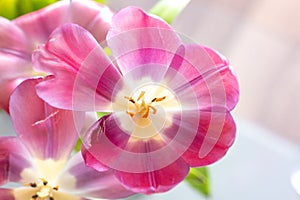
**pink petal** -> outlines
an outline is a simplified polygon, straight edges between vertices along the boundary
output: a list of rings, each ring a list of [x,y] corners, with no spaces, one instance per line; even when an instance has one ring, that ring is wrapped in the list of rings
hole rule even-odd
[[[83,117],[82,113],[78,113],[57,109],[47,104],[38,97],[35,91],[35,86],[43,79],[28,79],[18,86],[11,96],[10,105],[10,114],[17,134],[30,152],[35,158],[44,159],[51,158],[55,160],[58,159],[67,159],[73,148],[78,138],[78,132],[81,128]]]
[[[93,124],[83,137],[82,153],[85,160],[87,166],[93,167],[95,169],[99,169],[102,171],[107,168],[112,168],[116,162],[118,166],[117,160],[123,149],[127,144],[130,136],[120,130],[119,127],[116,123],[113,116],[109,115],[101,118],[97,122]],[[107,130],[104,133],[103,130]],[[110,136],[106,136],[107,133]]]
[[[150,137],[146,139],[142,138],[138,138],[122,128],[115,114],[111,114],[103,117],[91,127],[83,137],[83,155],[87,165],[96,169],[99,168],[101,169],[107,167],[122,171],[142,173],[148,171],[153,171],[161,169],[169,165],[179,158],[181,155],[172,149],[172,144],[168,144],[163,138],[155,137]],[[123,117],[128,117],[126,113]],[[192,138],[189,144],[191,144],[193,138]],[[187,147],[182,153],[189,147]],[[136,163],[133,166],[132,163]]]
[[[21,29],[8,20],[4,18],[0,17],[0,58],[1,62],[0,63],[0,80],[16,78],[20,76],[23,76],[31,72],[30,62],[31,60],[31,54],[32,46],[28,41],[25,34],[23,33]]]
[[[111,10],[107,7],[99,4],[93,1],[83,1],[77,0],[71,2],[67,1],[62,1],[58,2],[38,11],[22,16],[13,21],[20,27],[34,42],[43,43],[48,37],[54,29],[63,24],[71,22],[79,25],[85,28],[91,32],[96,38],[98,42],[105,40],[105,37],[110,26],[111,20],[113,14]]]
[[[156,171],[141,173],[131,173],[119,171],[115,172],[118,179],[127,187],[131,190],[138,193],[149,194],[162,192],[166,192],[174,187],[184,179],[187,175],[189,171],[189,166],[181,159],[175,161],[170,165],[166,167]]]
[[[226,153],[229,148],[233,143],[235,138],[236,128],[234,121],[232,117],[229,113],[210,113],[201,113],[200,117],[200,121],[199,125],[198,132],[193,142],[188,149],[182,156],[185,161],[190,164],[191,167],[195,167],[204,166],[215,162],[222,158]]]
[[[85,145],[81,145],[81,150],[82,156],[87,167],[90,167],[100,172],[105,171],[107,171],[109,168],[103,164],[90,153],[89,150],[88,150],[83,146]]]
[[[54,78],[54,76],[49,76],[47,77],[36,86],[36,91],[39,96],[51,105],[55,107],[70,109],[72,108],[72,104],[73,98],[72,94],[74,81],[74,77],[71,74],[65,73],[63,78]]]
[[[0,42],[0,46],[1,52],[5,52],[14,54],[19,55],[26,54],[30,53],[31,49],[31,45],[28,41],[26,36],[22,30],[17,26],[5,18],[1,17],[0,18],[0,38],[1,38]]]
[[[91,198],[91,197],[96,198],[115,199],[124,198],[134,194],[134,193],[124,188],[116,178],[114,175],[112,170],[108,170],[101,172],[97,171],[94,169],[86,166],[82,157],[80,153],[78,153],[69,161],[68,166],[60,177],[60,180],[58,180],[58,184],[61,181],[66,182],[69,180],[63,175],[67,172],[72,175],[76,177],[76,183],[75,187],[70,187],[68,188],[68,184],[60,184],[67,187],[61,188],[82,197]]]
[[[71,24],[66,24],[55,30],[45,45],[41,46],[39,50],[34,53],[33,58],[33,64],[35,69],[55,75],[37,86],[38,95],[52,105],[60,108],[67,109],[83,110],[84,111],[107,110],[111,102],[111,95],[113,91],[113,87],[120,77],[119,71],[114,67],[97,42],[89,32],[77,25]],[[64,98],[61,98],[62,93]]]
[[[149,15],[139,8],[131,7],[126,7],[113,16],[112,27],[107,36],[107,42],[119,66],[122,73],[125,74],[133,69],[145,64],[157,63],[166,66],[171,62],[172,54],[176,52],[176,50],[180,44],[180,40],[173,29],[167,23],[155,16]]]
[[[181,156],[192,167],[204,166],[215,162],[224,156],[227,151],[234,141],[236,129],[235,124],[229,112],[221,113],[223,112],[214,112],[191,110],[179,112],[173,116],[172,122],[173,124],[163,132],[163,138],[177,154]]]
[[[168,84],[168,86],[172,88],[183,105],[182,104],[183,109],[193,109],[196,107],[203,110],[211,109],[213,107],[218,108],[222,108],[226,110],[232,110],[238,100],[239,92],[237,80],[231,69],[227,60],[217,52],[211,49],[197,45],[182,45],[178,50],[168,70],[165,75],[165,80]],[[197,104],[192,104],[190,99],[198,98]]]
[[[2,185],[6,183],[7,182],[17,182],[21,181],[21,173],[25,168],[32,167],[31,162],[31,157],[28,152],[24,146],[17,137],[0,137],[0,185]]]
[[[13,89],[17,86],[18,82],[17,78],[26,77],[31,73],[31,66],[30,68],[31,57],[30,53],[32,48],[25,35],[20,28],[15,25],[8,20],[4,18],[0,17],[0,61],[0,92],[1,90],[0,99],[0,107],[8,112],[8,100],[11,93]]]
[[[13,189],[10,189],[0,188],[0,195],[1,199],[6,200],[15,200],[13,193]]]
[[[89,130],[88,137],[84,138],[83,144],[87,150],[92,159],[86,160],[86,164],[93,167],[97,166],[97,160],[100,165],[106,165],[115,170],[116,177],[120,180],[123,185],[134,192],[148,194],[167,191],[174,187],[185,178],[189,170],[188,164],[174,151],[171,148],[165,147],[165,142],[156,138],[145,140],[140,139],[136,141],[131,139],[127,133],[120,129],[113,115],[103,117]]]
[[[239,99],[239,87],[238,83],[237,78],[232,68],[228,62],[225,57],[218,52],[210,48],[206,47],[204,47],[206,51],[217,67],[223,83],[226,95],[226,106],[228,110],[232,110],[235,106],[237,103]]]
[[[83,139],[85,161],[87,165],[96,168],[100,166],[106,166],[116,170],[116,175],[126,187],[135,192],[143,193],[147,194],[166,191],[172,188],[177,184],[184,179],[188,172],[189,166],[181,159],[179,154],[172,149],[172,145],[168,145],[162,138],[156,137],[145,139],[136,138],[136,136],[131,136],[121,128],[115,114],[102,117],[98,122],[93,125]]]
[[[4,80],[0,80],[0,92],[1,90],[0,97],[0,108],[4,110],[8,113],[9,113],[9,100],[10,96],[13,91],[23,80],[21,79],[14,79],[10,80],[2,79]]]
[[[71,73],[77,72],[83,62],[90,52],[98,46],[97,42],[91,34],[80,26],[73,24],[66,24],[56,29],[51,35],[44,45],[41,45],[40,50],[34,56],[35,61],[40,61],[36,64],[34,66],[35,69],[51,73],[57,74],[61,71],[67,71]],[[45,67],[44,64],[48,64]],[[48,61],[49,63],[45,62]]]

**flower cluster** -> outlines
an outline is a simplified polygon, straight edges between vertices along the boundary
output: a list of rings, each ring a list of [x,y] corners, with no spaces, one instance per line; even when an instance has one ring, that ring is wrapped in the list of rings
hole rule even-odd
[[[122,198],[136,193],[149,194],[168,191],[187,177],[190,167],[199,167],[208,165],[217,161],[224,156],[234,141],[236,129],[235,124],[230,112],[237,103],[239,93],[237,80],[226,58],[213,49],[195,44],[185,44],[173,28],[161,19],[135,7],[127,7],[114,14],[108,8],[91,1],[72,1],[72,3],[60,2],[36,12],[23,16],[12,21],[0,19],[0,61],[0,88],[6,92],[0,94],[0,104],[10,115],[18,137],[0,137],[0,183],[13,182],[23,183],[25,187],[14,189],[0,189],[0,196],[4,196],[8,199],[57,199]],[[94,122],[87,130],[82,130],[85,115],[89,112],[106,112],[107,114]],[[82,139],[81,151],[70,158],[70,154],[78,138]]]
[[[45,42],[50,35],[52,31],[61,25],[68,22],[77,24],[83,27],[91,33],[99,43],[106,39],[105,38],[108,30],[110,26],[113,13],[109,8],[91,1],[81,2],[83,1],[73,1],[71,4],[67,1],[61,1],[38,11],[24,15],[12,21],[12,22],[4,18],[0,17],[0,61],[0,88],[1,92],[0,97],[0,107],[8,112],[9,97],[14,88],[21,82],[27,78],[44,75],[40,72],[33,71],[31,58],[32,52],[41,44]]]
[[[1,199],[9,200],[14,199],[18,200],[43,199],[70,200],[88,198],[86,197],[117,198],[126,197],[134,193],[124,188],[113,175],[113,171],[108,169],[100,172],[85,166],[81,153],[77,153],[69,159],[71,153],[78,138],[77,128],[82,125],[75,122],[73,111],[68,111],[55,108],[46,103],[36,95],[35,86],[43,80],[41,78],[26,80],[15,89],[10,99],[10,115],[12,119],[17,136],[0,137],[0,183],[15,182],[23,184],[23,187],[11,189],[0,189],[0,193]],[[77,113],[76,117],[84,118],[83,113]]]

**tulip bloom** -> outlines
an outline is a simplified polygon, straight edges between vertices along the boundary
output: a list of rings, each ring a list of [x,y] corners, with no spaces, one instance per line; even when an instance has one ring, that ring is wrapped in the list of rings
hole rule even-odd
[[[10,200],[14,199],[17,200],[70,200],[96,198],[117,198],[126,197],[134,193],[125,189],[117,180],[110,169],[100,172],[85,166],[81,153],[77,153],[69,160],[70,155],[78,138],[77,127],[81,124],[74,124],[75,120],[72,111],[61,110],[50,106],[43,101],[36,95],[34,87],[42,79],[29,79],[20,84],[13,93],[11,97],[10,108],[12,120],[14,126],[18,137],[0,137],[0,185],[9,182],[16,182],[24,185],[17,188],[0,188],[0,193],[1,199]],[[83,113],[78,113],[76,116],[81,118]]]
[[[0,107],[8,112],[8,99],[13,89],[21,82],[26,79],[40,74],[32,70],[31,63],[31,55],[33,50],[40,44],[46,41],[53,30],[64,23],[70,22],[75,23],[89,30],[99,42],[103,41],[110,26],[111,20],[113,14],[108,7],[104,6],[92,1],[75,1],[70,2],[68,1],[61,1],[35,12],[30,13],[11,21],[4,18],[0,17],[0,88]]]
[[[237,103],[239,93],[237,81],[227,60],[221,55],[210,48],[194,44],[183,44],[176,32],[164,21],[135,7],[128,7],[120,11],[113,17],[112,26],[107,35],[107,47],[112,53],[112,61],[90,33],[82,28],[73,24],[67,24],[54,31],[49,40],[34,53],[34,67],[38,70],[52,74],[36,86],[38,95],[50,104],[61,108],[82,111],[102,111],[111,113],[99,120],[82,136],[83,140],[82,151],[87,165],[99,170],[110,168],[125,187],[133,191],[147,194],[166,191],[172,188],[186,177],[190,167],[198,167],[210,164],[222,158],[234,141],[236,128],[230,112]]]

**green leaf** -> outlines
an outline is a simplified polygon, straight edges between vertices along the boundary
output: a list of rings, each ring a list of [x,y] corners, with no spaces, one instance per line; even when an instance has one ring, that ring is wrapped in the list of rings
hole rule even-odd
[[[107,4],[107,0],[94,0],[97,2],[103,4]]]
[[[112,53],[109,47],[106,47],[103,49],[105,54],[110,57],[111,55],[112,57]]]
[[[49,5],[58,1],[60,0],[0,0],[0,16],[2,16],[8,19],[13,19],[17,17],[25,14],[31,12],[38,10]],[[107,0],[95,0],[98,2],[102,4],[106,4],[107,2]]]
[[[59,0],[0,0],[0,15],[4,17],[9,19],[13,19],[17,17],[25,14],[42,8],[50,4],[57,2]]]
[[[97,115],[99,119],[104,116],[110,114],[109,112],[97,112]]]
[[[51,4],[57,2],[57,0],[18,0],[17,7],[18,15],[22,15],[33,11],[38,10]]]
[[[8,19],[12,19],[16,17],[18,14],[16,8],[16,4],[18,0],[0,0],[0,16],[2,16]]]
[[[203,195],[207,197],[210,196],[210,185],[209,176],[209,172],[207,167],[204,167],[200,168],[191,168],[189,173],[185,180],[196,190]]]
[[[76,146],[75,144],[74,150],[76,153],[80,151],[81,149],[82,140],[79,138],[77,141]]]
[[[166,21],[167,23],[171,24],[173,21],[182,11],[187,5],[190,1],[191,0],[160,0],[150,11],[150,13],[154,14],[160,17]]]

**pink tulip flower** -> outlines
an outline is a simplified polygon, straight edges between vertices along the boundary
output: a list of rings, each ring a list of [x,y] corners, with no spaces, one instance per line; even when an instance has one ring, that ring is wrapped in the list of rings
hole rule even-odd
[[[133,193],[125,189],[114,176],[112,170],[107,170],[99,172],[90,167],[86,167],[80,152],[70,158],[70,155],[78,138],[77,130],[79,123],[74,124],[75,120],[72,111],[61,110],[50,106],[39,98],[35,92],[35,85],[41,81],[41,79],[28,79],[18,86],[11,96],[10,107],[12,121],[18,137],[10,136],[0,137],[0,185],[10,182],[19,183],[18,187],[0,188],[0,199],[7,200],[79,200],[95,198],[106,198],[111,199],[127,197],[133,194]],[[76,116],[81,118],[83,113],[77,113]]]
[[[83,141],[82,151],[86,164],[98,170],[112,169],[116,177],[127,188],[135,192],[148,194],[168,191],[185,178],[189,171],[189,167],[199,167],[211,164],[222,158],[233,143],[235,137],[236,127],[230,112],[235,106],[238,100],[239,92],[237,80],[227,60],[220,54],[214,50],[207,47],[195,44],[184,44],[177,33],[164,21],[135,7],[127,7],[115,14],[106,41],[107,46],[104,50],[92,35],[83,28],[73,24],[67,24],[55,30],[47,42],[36,51],[33,56],[33,64],[36,70],[43,71],[51,75],[41,82],[36,87],[38,95],[52,106],[79,111],[98,111],[111,113],[96,122],[86,133],[82,135]]]
[[[0,107],[8,112],[8,105],[9,97],[14,88],[21,82],[27,78],[45,74],[33,70],[31,66],[31,57],[32,51],[36,49],[38,45],[45,42],[53,30],[64,23],[70,22],[78,24],[91,32],[99,43],[104,40],[111,23],[111,19],[113,14],[108,7],[99,4],[93,1],[88,0],[88,1],[75,0],[70,3],[69,1],[61,1],[35,12],[30,13],[11,21],[4,18],[0,17],[0,91]]]

